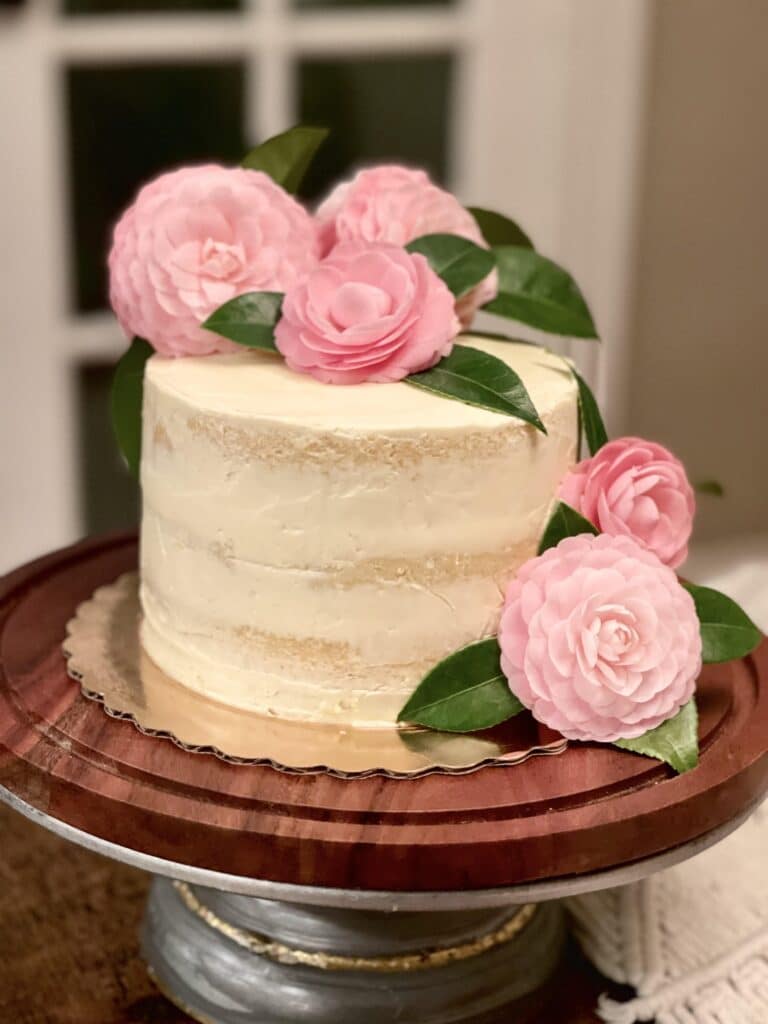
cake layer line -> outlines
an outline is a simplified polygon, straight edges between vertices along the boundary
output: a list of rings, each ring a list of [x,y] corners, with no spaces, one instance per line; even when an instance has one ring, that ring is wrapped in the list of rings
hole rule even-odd
[[[205,538],[167,519],[147,502],[145,506],[145,514],[152,519],[153,527],[179,547],[207,551],[233,567],[240,565],[257,569],[306,573],[316,579],[318,586],[326,582],[335,586],[352,586],[363,583],[406,581],[428,585],[432,583],[474,577],[496,576],[508,572],[510,566],[517,566],[535,553],[539,531],[535,530],[523,541],[496,551],[468,552],[427,552],[419,557],[372,557],[353,560],[339,560],[322,564],[296,564],[265,562],[234,555],[234,543],[230,540]],[[535,518],[539,522],[548,510],[537,510]]]
[[[200,627],[227,631],[234,646],[238,646],[233,630],[250,626],[265,634],[287,635],[349,645],[364,661],[381,664],[410,662],[424,658],[440,658],[463,643],[494,631],[505,585],[519,565],[512,562],[499,576],[464,577],[428,583],[402,578],[344,584],[316,572],[266,568],[252,563],[229,563],[205,548],[187,548],[168,541],[149,514],[145,514],[142,530],[142,578],[146,591],[173,612],[167,627],[194,633]]]
[[[167,627],[174,621],[163,602],[146,587],[142,587],[141,597],[145,612],[145,622],[160,637],[174,636],[173,643],[188,649],[227,650],[231,659],[225,664],[216,661],[222,669],[241,668],[256,665],[268,674],[280,674],[285,671],[325,683],[343,678],[346,683],[364,683],[372,678],[372,672],[388,675],[390,679],[406,675],[411,678],[425,674],[434,664],[431,657],[402,662],[363,660],[351,645],[342,641],[267,632],[248,625],[233,626],[213,625],[203,628],[199,622],[189,619],[183,624],[173,623],[173,629]]]
[[[330,679],[321,675],[277,674],[264,667],[240,668],[223,663],[216,653],[201,649],[182,634],[170,637],[157,631],[149,619],[145,619],[141,628],[142,644],[148,655],[163,671],[206,696],[232,706],[289,719],[326,722],[355,721],[355,725],[372,727],[391,725],[412,689],[412,674],[378,676],[373,672],[368,678],[368,685],[344,676]]]
[[[511,418],[509,426],[499,429],[464,432],[447,429],[439,433],[424,433],[412,432],[401,436],[378,434],[374,437],[340,431],[325,431],[320,433],[292,426],[274,425],[242,427],[232,423],[223,423],[219,417],[199,413],[186,419],[183,424],[192,436],[204,440],[217,448],[224,458],[249,464],[256,462],[274,465],[286,463],[291,466],[317,465],[326,470],[335,466],[359,468],[373,463],[378,469],[383,466],[399,470],[422,464],[425,460],[490,458],[502,455],[509,446],[518,442],[521,430],[533,432],[533,428]],[[172,444],[167,426],[158,419],[155,428],[163,431],[167,446]]]

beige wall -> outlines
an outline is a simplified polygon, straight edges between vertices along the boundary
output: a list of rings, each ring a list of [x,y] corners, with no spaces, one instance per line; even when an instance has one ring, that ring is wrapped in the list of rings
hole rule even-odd
[[[640,204],[632,348],[633,356],[632,389],[627,421],[630,431],[666,442],[683,458],[693,479],[717,477],[726,487],[725,499],[701,497],[697,536],[701,539],[736,531],[768,530],[768,55],[768,0],[658,0],[651,47],[650,90]]]

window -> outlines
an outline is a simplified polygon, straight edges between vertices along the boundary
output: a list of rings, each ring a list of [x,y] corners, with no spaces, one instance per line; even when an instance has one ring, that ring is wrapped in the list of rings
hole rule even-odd
[[[209,161],[237,162],[244,152],[243,121],[244,70],[241,63],[214,63],[72,67],[67,71],[68,141],[70,156],[71,286],[72,306],[81,313],[108,307],[106,258],[112,224],[142,184],[161,171],[186,163]]]
[[[332,130],[330,139],[324,144],[306,179],[306,195],[317,196],[357,164],[390,161],[405,162],[424,167],[440,182],[449,178],[447,143],[451,105],[453,60],[449,54],[417,56],[389,56],[364,59],[304,59],[298,66],[299,121],[329,126]]]
[[[3,154],[9,187],[3,212],[13,244],[0,297],[0,320],[35,341],[13,349],[14,391],[0,414],[0,428],[17,440],[0,467],[15,498],[0,545],[4,565],[70,541],[85,530],[124,524],[133,499],[117,488],[130,485],[119,468],[107,420],[107,378],[126,342],[106,304],[105,262],[111,224],[141,183],[167,167],[199,160],[236,161],[247,147],[302,118],[326,123],[336,131],[307,182],[307,195],[315,198],[358,163],[395,159],[420,164],[467,200],[523,216],[542,248],[575,270],[588,269],[587,287],[612,346],[578,351],[582,367],[591,358],[612,375],[612,402],[618,411],[627,361],[615,337],[621,330],[625,288],[628,218],[615,216],[633,189],[634,150],[646,11],[644,4],[589,5],[576,17],[570,4],[513,4],[505,0],[28,0],[18,5],[0,62],[0,116],[15,144]],[[607,81],[613,90],[609,111],[601,108]]]
[[[109,384],[114,360],[124,344],[108,309],[106,257],[113,223],[141,185],[161,171],[183,164],[207,161],[236,163],[251,143],[293,121],[325,124],[333,130],[305,182],[304,195],[315,199],[358,164],[395,160],[425,167],[440,182],[450,181],[450,131],[457,52],[448,40],[440,50],[434,40],[434,23],[423,15],[432,8],[457,8],[450,0],[425,5],[376,0],[274,0],[262,33],[262,6],[229,0],[62,0],[64,13],[81,16],[69,23],[101,35],[117,51],[107,59],[94,47],[78,42],[83,59],[63,59],[68,163],[69,331],[80,355],[75,363],[79,489],[78,516],[88,532],[129,525],[138,517],[138,491],[122,467],[112,435],[109,417]],[[149,12],[186,13],[184,22],[168,41],[185,49],[184,60],[168,52],[148,60],[134,41],[123,51],[101,14],[135,14],[133,33],[152,39],[154,21]],[[416,15],[424,50],[395,46],[368,23],[374,8],[388,18],[383,8],[410,8],[404,15]],[[333,38],[324,43],[314,30],[303,30],[306,16],[321,24],[318,13],[335,7],[335,17],[350,18],[347,29],[355,38],[340,54]],[[199,31],[201,47],[190,56],[189,31]],[[276,110],[286,111],[279,124],[269,124]],[[215,15],[240,10],[240,19]],[[260,77],[260,62],[266,58],[268,74]]]

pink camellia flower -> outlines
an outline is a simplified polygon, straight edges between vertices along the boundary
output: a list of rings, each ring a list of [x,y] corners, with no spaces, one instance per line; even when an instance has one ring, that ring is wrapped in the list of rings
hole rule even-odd
[[[658,556],[661,561],[675,569],[686,559],[695,510],[695,497],[682,463],[662,445],[636,438],[626,437],[607,443],[593,457],[579,462],[560,485],[559,497],[578,511],[603,532],[616,535],[627,535]]]
[[[241,293],[257,290],[285,291],[319,259],[317,228],[307,212],[265,174],[252,170],[209,165],[185,168],[164,174],[144,187],[116,225],[109,259],[111,304],[126,334],[142,336],[166,356],[202,355],[240,350],[235,344],[199,327],[217,307]]]
[[[525,564],[508,588],[500,624],[501,665],[512,691],[539,721],[571,739],[605,742],[637,737],[673,716],[692,696],[701,665],[700,629],[692,597],[679,583],[673,571],[627,536],[571,536]]]
[[[356,241],[339,244],[308,276],[286,292],[281,317],[275,329],[275,343],[291,369],[311,375],[326,383],[353,384],[365,381],[392,382],[430,367],[450,352],[459,325],[453,308],[453,295],[421,254],[411,254],[397,245]]]
[[[322,249],[326,253],[341,240],[386,241],[402,246],[423,235],[439,233],[456,234],[484,247],[488,247],[475,220],[453,195],[435,185],[424,171],[393,165],[383,165],[360,171],[351,181],[339,184],[318,208],[316,215],[319,224]],[[495,270],[457,302],[457,312],[464,328],[469,326],[477,309],[497,295],[497,275]]]
[[[537,720],[571,739],[593,739],[602,742],[636,737],[672,717],[691,697],[701,665],[701,639],[693,599],[680,585],[673,570],[629,538],[585,535],[568,538],[523,565],[507,591],[499,632],[503,670],[512,691]]]

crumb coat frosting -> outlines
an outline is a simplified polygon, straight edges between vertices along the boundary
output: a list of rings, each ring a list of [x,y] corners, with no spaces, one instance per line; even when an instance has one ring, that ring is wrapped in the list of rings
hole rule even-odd
[[[496,631],[506,582],[535,551],[561,480],[576,459],[577,391],[564,360],[538,347],[466,336],[460,340],[503,359],[520,374],[548,431],[546,436],[521,421],[424,392],[405,383],[332,386],[290,371],[278,357],[257,352],[176,359],[153,356],[146,368],[141,476],[143,499],[141,550],[142,642],[155,663],[182,683],[225,703],[281,717],[369,726],[390,723],[426,671],[458,647]]]

